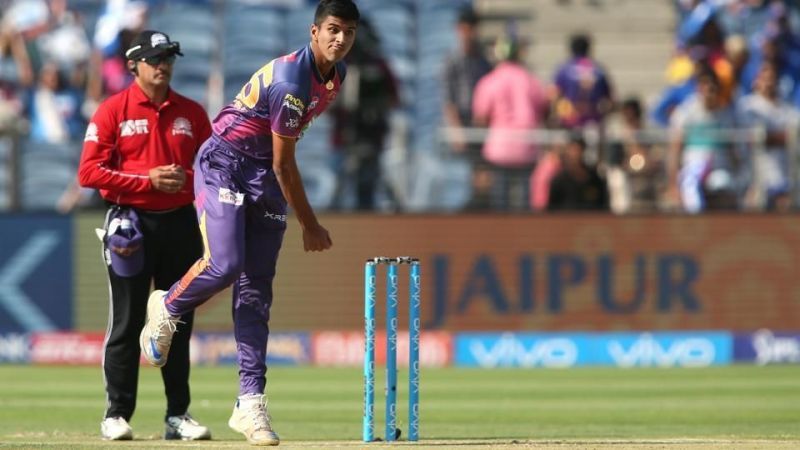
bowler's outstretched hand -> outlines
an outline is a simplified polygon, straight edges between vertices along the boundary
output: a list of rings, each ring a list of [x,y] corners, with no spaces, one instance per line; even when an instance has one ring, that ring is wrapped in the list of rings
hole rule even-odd
[[[317,223],[315,226],[308,227],[303,230],[303,235],[304,249],[306,252],[311,251],[323,251],[331,248],[333,244],[327,229]]]

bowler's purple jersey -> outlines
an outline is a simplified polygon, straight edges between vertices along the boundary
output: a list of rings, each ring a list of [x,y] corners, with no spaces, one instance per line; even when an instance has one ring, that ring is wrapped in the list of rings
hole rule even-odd
[[[345,65],[341,61],[335,65],[335,73],[330,81],[325,82],[317,69],[312,51],[309,45],[290,54],[274,59],[257,71],[239,93],[231,104],[225,107],[214,120],[212,126],[214,136],[240,152],[261,159],[272,159],[272,133],[298,139],[303,131],[314,118],[323,112],[336,97],[346,73]]]
[[[287,223],[287,202],[269,162],[273,157],[272,133],[298,139],[303,129],[330,104],[337,94],[345,74],[345,64],[337,63],[331,81],[323,82],[316,65],[309,45],[291,54],[271,61],[256,72],[230,105],[223,109],[212,124],[213,135],[201,148],[195,160],[194,182],[197,212],[205,249],[203,257],[168,291],[165,300],[167,311],[174,316],[180,316],[196,308],[233,283],[233,308],[234,328],[240,372],[240,395],[263,393],[266,381],[266,351],[269,333],[268,325],[273,297],[272,286],[278,257]]]

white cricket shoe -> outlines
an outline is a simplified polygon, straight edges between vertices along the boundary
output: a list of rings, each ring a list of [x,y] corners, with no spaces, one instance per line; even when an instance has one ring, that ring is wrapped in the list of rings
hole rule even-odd
[[[260,446],[274,446],[280,443],[278,435],[272,430],[271,423],[271,418],[267,412],[266,401],[266,397],[262,394],[250,394],[238,397],[228,424],[232,429],[243,434],[247,439],[250,444]]]
[[[166,291],[160,290],[155,290],[149,297],[147,307],[147,319],[140,335],[140,347],[145,358],[152,366],[161,367],[165,365],[173,336],[180,318],[171,316],[166,309],[164,298]]]
[[[110,417],[104,419],[101,423],[101,435],[104,440],[131,440],[133,437],[132,429],[126,420],[121,417]]]
[[[164,439],[169,440],[207,440],[211,439],[211,433],[208,427],[201,425],[188,414],[187,412],[186,414],[178,416],[171,416],[167,418],[165,425],[165,432]]]

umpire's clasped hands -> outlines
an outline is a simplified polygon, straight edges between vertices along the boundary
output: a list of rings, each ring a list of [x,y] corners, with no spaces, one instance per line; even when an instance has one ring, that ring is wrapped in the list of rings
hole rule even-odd
[[[154,189],[167,193],[175,193],[180,192],[186,182],[186,173],[182,166],[174,164],[153,167],[149,172],[149,178]]]

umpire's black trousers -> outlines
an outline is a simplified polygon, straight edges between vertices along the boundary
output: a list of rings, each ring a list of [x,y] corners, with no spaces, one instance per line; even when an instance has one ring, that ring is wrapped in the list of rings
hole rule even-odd
[[[136,210],[140,219],[144,242],[145,262],[142,272],[132,277],[120,277],[108,265],[108,275],[110,287],[110,308],[108,329],[106,333],[103,364],[107,401],[105,417],[122,417],[130,422],[136,406],[140,356],[139,336],[144,324],[147,302],[151,289],[151,280],[155,289],[168,290],[172,284],[181,278],[195,261],[202,256],[202,241],[194,207],[189,205],[167,212],[151,212]],[[167,364],[161,370],[167,401],[166,416],[185,415],[190,402],[189,375],[190,370],[189,345],[194,316],[193,312],[183,316],[174,335]],[[108,228],[108,213],[103,227]]]

